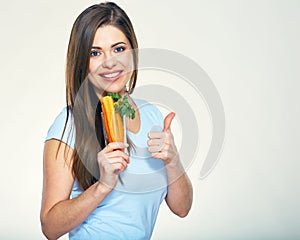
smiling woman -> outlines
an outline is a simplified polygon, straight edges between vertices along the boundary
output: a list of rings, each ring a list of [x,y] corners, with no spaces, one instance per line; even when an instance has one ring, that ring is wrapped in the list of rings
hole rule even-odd
[[[80,14],[73,25],[68,48],[66,70],[66,81],[67,105],[57,117],[48,132],[44,148],[44,169],[43,196],[40,217],[43,232],[48,239],[56,239],[68,232],[71,239],[150,239],[161,203],[164,199],[172,212],[181,217],[187,216],[192,203],[192,188],[189,180],[180,161],[170,128],[171,122],[175,114],[171,112],[164,120],[158,108],[147,102],[129,97],[135,87],[137,76],[138,46],[132,25],[126,13],[114,3],[106,2],[89,7]],[[130,106],[135,112],[133,119],[129,119],[124,116],[130,146],[123,142],[111,142],[106,145],[104,126],[101,116],[106,112],[101,109],[101,100],[107,98],[111,93],[123,97],[123,104],[119,104],[120,108]],[[155,182],[159,185],[154,189],[147,188],[150,182],[144,181],[144,175],[155,172]],[[159,126],[164,130],[157,132],[152,132],[153,126]],[[146,149],[145,151],[137,151],[133,154],[134,147]],[[122,174],[123,182],[119,181]]]
[[[132,74],[133,68],[133,60],[132,56],[134,52],[129,41],[123,33],[117,28],[111,25],[107,25],[97,29],[92,46],[91,51],[91,56],[89,66],[89,77],[92,83],[96,88],[96,92],[97,96],[101,98],[104,91],[111,92],[121,92],[124,96],[124,87]]]

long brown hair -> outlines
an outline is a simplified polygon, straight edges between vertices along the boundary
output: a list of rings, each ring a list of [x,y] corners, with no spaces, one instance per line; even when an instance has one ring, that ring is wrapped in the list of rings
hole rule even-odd
[[[97,152],[101,150],[104,146],[102,138],[103,134],[101,122],[99,118],[99,113],[101,109],[99,102],[90,81],[86,81],[88,74],[90,54],[93,40],[97,29],[102,26],[111,25],[118,28],[127,38],[131,45],[133,57],[134,67],[131,77],[129,81],[128,92],[132,93],[135,87],[138,70],[137,72],[138,57],[137,52],[133,49],[138,49],[138,45],[135,33],[131,22],[128,16],[119,6],[112,2],[106,2],[93,5],[84,10],[75,21],[71,33],[68,47],[66,65],[66,90],[67,114],[66,124],[71,116],[76,132],[75,144],[72,167],[73,173],[82,188],[86,189],[94,183],[99,177],[99,169],[97,161]]]

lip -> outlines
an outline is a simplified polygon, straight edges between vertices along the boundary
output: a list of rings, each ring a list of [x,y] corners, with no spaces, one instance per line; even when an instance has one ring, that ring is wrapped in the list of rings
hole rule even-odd
[[[122,75],[123,70],[113,70],[115,71],[110,71],[99,73],[99,76],[106,81],[114,82],[115,81],[119,79]]]

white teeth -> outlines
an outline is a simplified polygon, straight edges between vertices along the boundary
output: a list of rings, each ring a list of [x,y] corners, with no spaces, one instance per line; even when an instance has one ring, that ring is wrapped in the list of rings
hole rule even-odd
[[[113,78],[119,75],[121,72],[117,72],[113,73],[107,74],[102,74],[103,77],[108,78]]]

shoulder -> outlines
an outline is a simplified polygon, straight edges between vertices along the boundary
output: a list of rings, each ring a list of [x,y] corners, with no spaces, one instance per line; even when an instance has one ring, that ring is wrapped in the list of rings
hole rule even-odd
[[[56,117],[54,121],[54,123],[58,124],[59,123],[63,121],[66,122],[66,121],[68,117],[68,122],[71,122],[72,114],[70,110],[66,107],[64,107]]]
[[[65,143],[74,149],[75,143],[75,132],[74,134],[75,129],[74,127],[72,114],[70,110],[66,107],[64,107],[54,120],[47,133],[46,139],[44,140],[56,139],[61,141]]]

